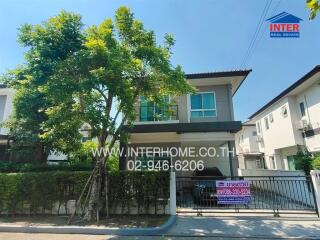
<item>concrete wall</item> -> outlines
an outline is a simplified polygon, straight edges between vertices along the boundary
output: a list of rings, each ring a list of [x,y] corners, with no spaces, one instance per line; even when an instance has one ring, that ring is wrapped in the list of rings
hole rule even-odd
[[[284,169],[283,156],[279,153],[279,149],[292,147],[303,144],[302,138],[297,133],[293,122],[295,122],[296,116],[295,106],[292,98],[285,98],[280,101],[276,103],[260,114],[253,119],[257,126],[258,121],[261,127],[261,133],[259,134],[263,140],[258,143],[259,151],[265,153],[265,162],[268,169],[272,169],[272,165],[270,157],[274,157],[276,164],[276,169]],[[282,113],[282,108],[286,107],[288,116],[284,117]],[[269,129],[266,128],[265,119],[267,117],[269,124]],[[270,113],[273,117],[273,122],[270,122]]]
[[[259,147],[258,143],[256,139],[256,127],[254,126],[242,126],[242,129],[238,132],[236,133],[235,137],[237,154],[244,153],[255,153],[259,152]]]
[[[303,119],[307,121],[311,125],[313,129],[319,129],[320,127],[320,86],[317,84],[315,84],[310,87],[301,93],[297,95],[295,99],[296,105],[297,117],[296,121],[296,125],[299,125],[299,121]],[[320,135],[319,131],[315,131],[315,135],[304,138],[304,143],[310,152],[320,152]],[[302,101],[303,102],[306,108],[306,116],[302,117],[299,105]],[[301,131],[297,131],[300,135],[301,137]]]

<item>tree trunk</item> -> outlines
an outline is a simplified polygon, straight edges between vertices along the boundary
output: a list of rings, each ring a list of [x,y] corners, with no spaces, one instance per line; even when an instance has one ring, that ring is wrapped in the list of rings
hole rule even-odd
[[[87,210],[84,218],[88,221],[97,221],[98,219],[101,208],[100,197],[105,182],[104,177],[104,165],[102,159],[100,158],[97,162],[95,168],[94,173],[91,180],[92,182],[92,186],[90,190],[89,196],[89,200]]]

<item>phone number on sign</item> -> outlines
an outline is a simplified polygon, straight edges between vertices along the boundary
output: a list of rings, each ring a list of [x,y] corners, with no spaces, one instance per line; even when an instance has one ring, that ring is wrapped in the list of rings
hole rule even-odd
[[[204,162],[201,160],[197,161],[193,160],[187,161],[189,160],[178,160],[173,163],[172,163],[168,160],[156,161],[150,160],[146,162],[144,160],[143,162],[139,160],[133,161],[135,160],[129,160],[127,163],[127,169],[130,171],[152,170],[156,170],[167,171],[171,170],[178,171],[193,171],[197,170],[202,171],[204,168]]]

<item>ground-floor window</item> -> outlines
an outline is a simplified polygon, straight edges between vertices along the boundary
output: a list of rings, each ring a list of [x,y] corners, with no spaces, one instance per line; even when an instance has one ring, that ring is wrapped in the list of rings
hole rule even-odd
[[[294,170],[292,171],[296,170],[295,165],[295,163],[294,156],[287,156],[288,170]]]
[[[256,168],[258,169],[262,169],[263,168],[262,159],[258,158],[256,160]]]

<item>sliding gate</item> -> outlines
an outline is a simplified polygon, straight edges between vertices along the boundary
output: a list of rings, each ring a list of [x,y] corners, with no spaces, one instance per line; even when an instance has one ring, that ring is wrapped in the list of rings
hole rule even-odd
[[[286,213],[318,213],[313,185],[310,177],[296,176],[295,177],[289,176],[287,177],[283,176],[279,177],[269,176],[257,176],[225,177],[213,177],[176,177],[177,205],[177,212],[180,213],[194,212],[200,215],[205,212],[226,212],[230,211],[235,212],[273,212],[275,216],[279,216],[279,212]],[[228,181],[237,180],[247,180],[250,185],[250,196],[245,204],[219,204],[216,194],[216,180]]]

